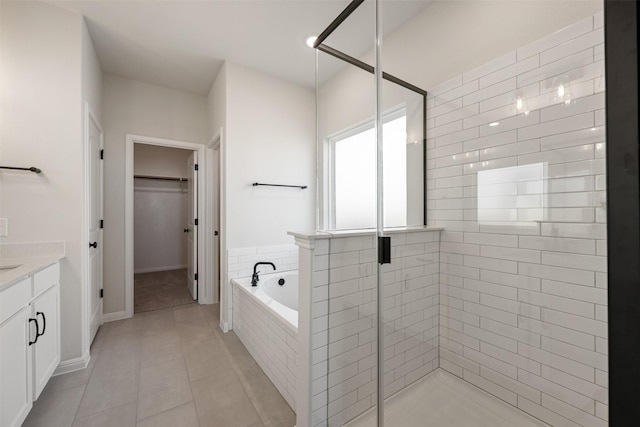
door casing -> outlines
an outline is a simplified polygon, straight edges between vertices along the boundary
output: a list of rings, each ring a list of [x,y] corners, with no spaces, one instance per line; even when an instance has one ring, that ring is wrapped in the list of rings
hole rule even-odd
[[[133,317],[134,301],[134,270],[133,266],[134,242],[134,214],[133,210],[134,198],[134,181],[133,174],[134,144],[138,143],[191,150],[198,152],[198,159],[205,159],[206,145],[198,143],[130,134],[126,134],[125,161],[125,300],[125,318]],[[198,205],[198,225],[197,229],[198,237],[198,275],[199,281],[198,304],[211,304],[213,299],[212,284],[208,279],[207,270],[209,266],[206,262],[204,245],[206,233],[210,232],[211,225],[209,224],[205,215],[205,202],[207,198],[206,194],[211,194],[210,185],[204,178],[208,175],[206,162],[200,161],[198,171],[200,184],[197,191]]]

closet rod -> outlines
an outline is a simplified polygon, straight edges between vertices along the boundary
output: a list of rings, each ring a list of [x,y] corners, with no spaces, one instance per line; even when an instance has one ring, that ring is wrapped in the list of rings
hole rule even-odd
[[[139,175],[134,175],[134,178],[146,179],[157,180],[162,180],[186,182],[190,180],[188,178],[174,177],[163,177],[159,176]]]
[[[41,173],[41,169],[34,167],[25,168],[21,167],[1,166],[0,165],[0,169],[19,170],[21,170],[33,172],[37,174]]]

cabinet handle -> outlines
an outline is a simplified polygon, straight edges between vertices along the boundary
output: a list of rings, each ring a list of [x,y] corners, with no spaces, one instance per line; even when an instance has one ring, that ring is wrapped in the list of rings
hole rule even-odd
[[[41,334],[40,332],[37,332],[36,339],[36,341],[38,337],[44,335],[46,328],[46,318],[44,313],[42,312],[37,312],[36,315],[36,319],[38,315],[42,315],[43,326]],[[36,322],[37,325],[39,325],[39,322]]]
[[[28,323],[29,321],[29,325],[32,321],[36,323],[36,335],[35,340],[31,341],[30,337],[28,345],[30,346],[36,343],[40,335],[39,332],[39,325],[37,319],[33,318],[29,318]],[[29,331],[30,333],[30,329],[29,327]]]
[[[97,242],[92,242],[94,243],[89,243],[89,247],[97,248]]]

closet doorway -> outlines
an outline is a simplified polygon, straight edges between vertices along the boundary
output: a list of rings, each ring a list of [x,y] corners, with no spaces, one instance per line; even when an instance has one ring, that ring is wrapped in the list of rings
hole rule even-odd
[[[194,212],[197,212],[197,200],[195,196],[197,189],[197,177],[195,169],[197,153],[191,150],[137,143],[134,146],[134,313],[150,311],[192,303],[197,299],[197,283],[195,276],[197,269],[197,237],[195,233]]]
[[[203,214],[205,189],[198,185],[198,175],[205,171],[204,165],[198,163],[199,159],[204,158],[204,147],[199,144],[155,138],[127,135],[126,168],[126,212],[125,235],[126,240],[125,303],[127,315],[200,302],[206,302],[207,291],[205,283],[199,285],[199,276],[205,277],[205,266],[203,260],[202,234],[204,230]]]

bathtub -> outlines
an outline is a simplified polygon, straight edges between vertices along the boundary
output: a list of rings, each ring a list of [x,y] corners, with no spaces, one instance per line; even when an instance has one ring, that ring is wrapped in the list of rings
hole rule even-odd
[[[231,280],[233,296],[233,330],[258,364],[294,411],[295,405],[297,369],[296,364],[297,355],[298,313],[297,309],[298,299],[298,275],[296,270],[287,272],[261,275],[257,286],[251,286],[251,277]]]
[[[232,283],[240,287],[243,291],[247,292],[278,316],[290,323],[297,332],[298,320],[298,271],[288,271],[290,272],[277,273],[265,275],[261,275],[257,286],[251,286],[251,278],[232,279]]]

